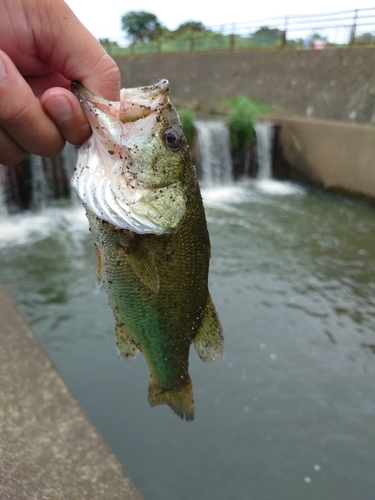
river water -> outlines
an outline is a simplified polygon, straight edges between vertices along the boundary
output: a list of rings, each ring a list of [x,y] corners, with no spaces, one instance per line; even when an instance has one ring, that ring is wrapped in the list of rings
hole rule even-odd
[[[369,206],[286,183],[263,181],[203,191],[213,249],[209,285],[225,331],[225,355],[220,361],[210,364],[202,363],[192,348],[190,371],[195,392],[196,416],[193,422],[182,421],[166,406],[150,408],[147,402],[148,370],[142,355],[128,362],[117,357],[113,332],[114,322],[104,290],[96,290],[94,283],[95,255],[82,208],[48,209],[36,215],[11,216],[0,221],[0,280],[13,295],[36,335],[50,355],[61,374],[146,500],[229,500],[348,500],[373,498],[375,487],[374,465],[375,461],[375,226],[374,209]]]

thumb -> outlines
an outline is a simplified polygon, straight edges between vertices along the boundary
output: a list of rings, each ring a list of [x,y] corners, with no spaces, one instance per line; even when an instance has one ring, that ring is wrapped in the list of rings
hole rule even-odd
[[[23,158],[24,150],[43,156],[54,156],[64,147],[64,140],[55,124],[44,111],[40,102],[36,97],[9,57],[4,52],[0,51],[0,127],[1,131],[0,142],[0,149],[8,159],[6,163],[10,164]]]

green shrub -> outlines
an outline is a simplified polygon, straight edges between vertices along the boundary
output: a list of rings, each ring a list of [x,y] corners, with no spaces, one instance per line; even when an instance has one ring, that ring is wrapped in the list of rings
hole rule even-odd
[[[254,126],[257,120],[257,113],[263,113],[272,112],[272,108],[263,104],[254,101],[245,96],[235,96],[223,102],[223,106],[229,109],[228,118],[228,124],[231,136],[231,146],[233,150],[246,151],[250,146],[254,137]]]
[[[194,123],[195,115],[193,110],[189,105],[178,109],[181,120],[185,136],[189,144],[192,145],[195,131],[194,127]]]

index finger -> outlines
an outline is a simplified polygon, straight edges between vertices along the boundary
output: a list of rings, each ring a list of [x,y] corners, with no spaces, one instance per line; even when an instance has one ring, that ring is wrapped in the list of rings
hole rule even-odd
[[[117,65],[104,49],[96,38],[84,27],[65,2],[55,1],[50,2],[46,12],[39,18],[40,28],[34,31],[35,40],[40,57],[47,62],[58,72],[70,80],[78,80],[93,93],[113,101],[120,101],[120,74]],[[35,15],[30,18],[35,19]]]

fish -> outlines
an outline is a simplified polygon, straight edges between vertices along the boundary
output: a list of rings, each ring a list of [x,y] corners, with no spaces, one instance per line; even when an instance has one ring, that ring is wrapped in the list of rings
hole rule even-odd
[[[208,277],[211,248],[203,202],[191,153],[182,129],[180,118],[169,97],[169,83],[165,79],[155,84],[142,87],[121,90],[120,101],[115,102],[96,96],[78,82],[72,82],[72,91],[78,99],[93,131],[92,135],[79,149],[72,183],[85,207],[96,252],[96,279],[99,286],[104,283],[115,319],[116,346],[121,357],[133,358],[140,352],[145,356],[150,372],[148,399],[150,405],[168,404],[180,418],[194,420],[194,402],[192,384],[188,370],[190,347],[192,343],[203,362],[217,361],[223,354],[223,330],[208,288]]]

